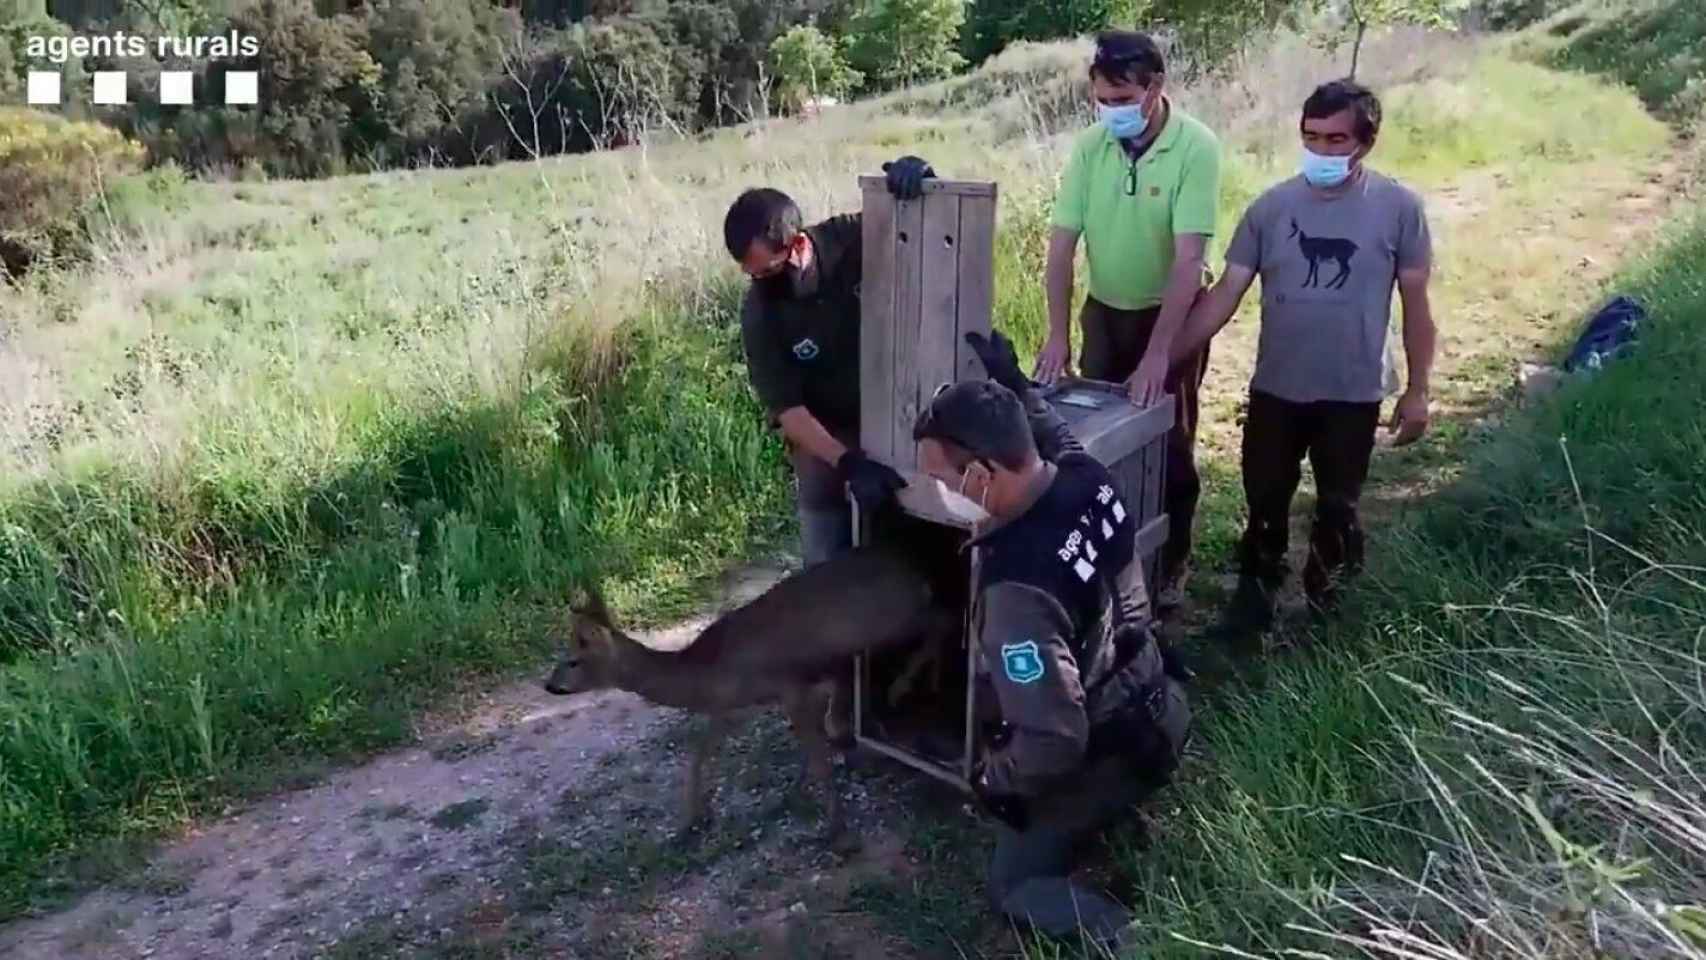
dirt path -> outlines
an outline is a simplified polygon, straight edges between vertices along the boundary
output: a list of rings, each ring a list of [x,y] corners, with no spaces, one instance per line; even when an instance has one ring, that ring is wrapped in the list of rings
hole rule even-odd
[[[534,680],[499,691],[470,719],[428,736],[423,744],[336,774],[317,786],[277,797],[169,843],[133,881],[93,892],[66,911],[0,928],[0,955],[20,960],[257,957],[556,957],[937,956],[916,948],[985,938],[987,919],[954,880],[915,898],[910,879],[931,860],[965,878],[974,874],[953,832],[977,827],[956,798],[893,769],[871,769],[841,780],[863,848],[850,858],[837,857],[819,840],[820,810],[793,789],[800,767],[793,739],[778,716],[768,711],[723,751],[716,773],[715,824],[698,837],[679,843],[668,834],[677,803],[683,741],[695,719],[621,692],[553,699]],[[768,566],[738,573],[727,602],[739,603],[768,587],[781,573]],[[679,648],[709,616],[643,638],[658,648]],[[899,939],[884,929],[918,927]]]

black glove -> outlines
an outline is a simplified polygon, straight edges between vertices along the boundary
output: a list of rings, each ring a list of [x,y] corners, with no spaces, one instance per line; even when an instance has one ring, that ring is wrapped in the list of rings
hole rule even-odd
[[[890,193],[900,200],[912,200],[921,196],[923,180],[936,177],[935,171],[929,164],[919,157],[908,155],[883,164],[882,169],[886,176],[887,187]]]
[[[988,338],[975,331],[968,331],[963,337],[977,354],[990,379],[1012,391],[1023,399],[1026,392],[1035,385],[1022,373],[1011,341],[999,331],[992,331],[992,336]]]
[[[1024,799],[1018,795],[991,791],[984,777],[983,765],[980,760],[972,774],[971,785],[976,805],[986,814],[1002,822],[1015,831],[1022,832],[1027,828],[1029,821]]]
[[[851,447],[842,455],[836,466],[839,477],[850,489],[862,512],[874,510],[891,497],[893,493],[907,485],[905,479],[891,467],[868,458],[863,451]]]

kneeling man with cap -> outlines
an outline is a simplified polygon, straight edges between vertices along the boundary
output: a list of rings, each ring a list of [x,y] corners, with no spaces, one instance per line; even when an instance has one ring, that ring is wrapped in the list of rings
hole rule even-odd
[[[1122,504],[1110,471],[1083,450],[1062,421],[1020,372],[1010,343],[998,332],[991,341],[973,332],[965,338],[977,350],[992,379],[955,383],[940,390],[915,425],[922,469],[982,504],[992,519],[970,541],[985,551],[975,587],[973,616],[980,652],[978,703],[995,705],[999,715],[980,718],[989,732],[973,782],[982,806],[1001,823],[987,880],[996,909],[1051,935],[1065,938],[1080,930],[1100,946],[1117,947],[1131,916],[1113,901],[1069,882],[1074,848],[1085,838],[1115,821],[1171,777],[1191,724],[1187,699],[1136,600],[1142,570],[1135,551],[1135,519]]]

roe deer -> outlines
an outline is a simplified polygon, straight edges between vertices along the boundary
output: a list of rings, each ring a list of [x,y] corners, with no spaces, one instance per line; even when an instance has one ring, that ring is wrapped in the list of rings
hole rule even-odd
[[[845,824],[839,793],[835,788],[831,748],[824,727],[823,695],[831,692],[838,672],[851,670],[854,655],[901,643],[931,631],[958,628],[958,614],[933,603],[929,578],[913,556],[893,549],[858,548],[787,577],[749,603],[721,615],[678,653],[650,649],[619,631],[595,590],[584,608],[574,610],[566,655],[544,683],[548,693],[563,695],[614,687],[632,692],[652,702],[709,715],[709,724],[689,758],[679,830],[685,833],[705,816],[706,799],[702,784],[705,760],[727,733],[733,710],[779,701],[804,750],[807,772],[825,789],[829,837],[841,841]]]

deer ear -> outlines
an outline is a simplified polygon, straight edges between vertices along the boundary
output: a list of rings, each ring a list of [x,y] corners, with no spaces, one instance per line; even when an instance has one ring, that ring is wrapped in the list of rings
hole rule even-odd
[[[575,608],[575,612],[603,626],[614,628],[614,623],[600,592],[595,584],[587,584],[587,598],[579,607]]]

